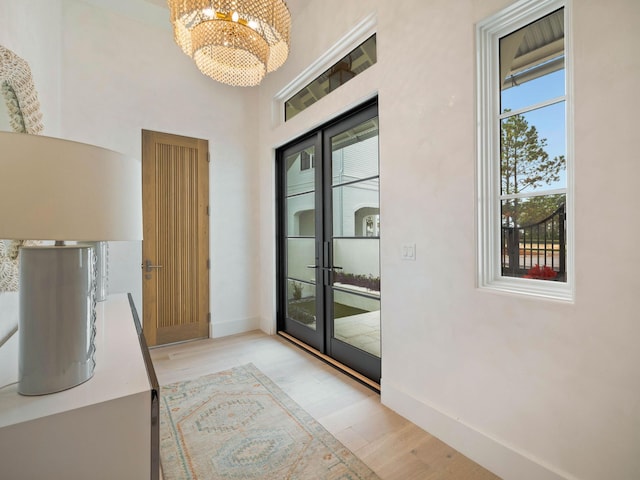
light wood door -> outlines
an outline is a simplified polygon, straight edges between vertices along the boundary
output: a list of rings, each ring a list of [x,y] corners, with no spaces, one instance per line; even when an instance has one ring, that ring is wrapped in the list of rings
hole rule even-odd
[[[209,232],[208,201],[209,195],[208,142],[204,140],[144,130],[142,136],[143,218],[144,237],[142,250],[143,302],[143,319],[145,336],[149,345],[158,345],[200,338],[208,337],[209,325]]]

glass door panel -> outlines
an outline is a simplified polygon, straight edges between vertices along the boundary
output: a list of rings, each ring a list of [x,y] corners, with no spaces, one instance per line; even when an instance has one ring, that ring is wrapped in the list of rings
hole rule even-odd
[[[331,136],[332,186],[350,182],[354,180],[377,177],[379,172],[378,151],[378,118],[375,117],[349,129]]]
[[[324,327],[323,322],[317,320],[322,311],[317,301],[320,272],[316,234],[317,216],[317,204],[321,198],[317,193],[316,188],[319,177],[315,166],[316,148],[316,138],[311,138],[289,148],[284,152],[281,170],[281,181],[284,188],[280,215],[281,219],[280,228],[284,235],[279,256],[280,260],[281,277],[284,281],[282,298],[284,303],[284,330],[317,349],[322,348]]]
[[[333,186],[333,237],[379,237],[379,178],[374,178],[355,182],[345,185]]]
[[[302,324],[311,329],[316,330],[316,286],[315,269],[309,267],[315,265],[315,238],[287,238],[287,270],[288,274],[287,297],[287,317]]]
[[[316,316],[316,306],[315,285],[305,282],[301,282],[289,279],[287,287],[287,318],[296,322],[314,331],[317,329]]]
[[[331,174],[324,173],[331,181],[330,207],[326,201],[325,206],[331,213],[325,224],[325,234],[330,250],[331,287],[326,292],[329,349],[332,357],[371,378],[380,381],[380,352],[381,348],[379,239],[380,231],[378,133],[378,118],[375,111],[368,110],[326,130],[324,155],[330,152]]]
[[[327,127],[322,128],[278,151],[278,216],[279,220],[278,265],[279,272],[278,295],[278,328],[377,382],[380,378],[381,347],[380,326],[380,269],[379,260],[380,226],[377,104],[373,102]]]
[[[315,192],[309,192],[288,197],[286,201],[287,219],[287,234],[291,237],[301,236],[315,238]]]
[[[312,161],[315,157],[315,146],[311,145],[306,148],[302,147],[298,150],[288,154],[285,158],[286,180],[286,193],[287,197],[302,193],[315,191],[315,168],[311,168]]]
[[[315,240],[312,238],[287,238],[287,267],[288,277],[295,280],[315,283],[315,274],[314,269],[310,269],[309,266],[313,266],[315,262]]]
[[[379,298],[380,294],[379,240],[378,238],[335,238],[333,244],[333,256],[334,262],[333,285],[342,289],[349,289],[367,295]]]
[[[334,289],[333,319],[334,325],[334,338],[380,359],[381,346],[380,325],[380,303],[379,299],[349,293]]]

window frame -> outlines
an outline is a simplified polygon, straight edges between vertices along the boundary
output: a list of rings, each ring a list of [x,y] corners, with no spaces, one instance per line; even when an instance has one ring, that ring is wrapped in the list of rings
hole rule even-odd
[[[324,53],[305,69],[289,83],[274,95],[271,105],[271,115],[273,126],[285,125],[285,101],[320,75],[325,70],[342,58],[372,35],[377,33],[377,12],[373,12],[364,18]],[[361,101],[366,102],[377,97],[377,91],[361,98]],[[296,122],[295,117],[288,120],[290,122]],[[375,64],[369,70],[377,68]]]
[[[315,168],[315,154],[308,154],[304,149],[301,153],[300,164],[300,171],[314,170]],[[305,153],[306,154],[306,158],[304,158]]]
[[[293,118],[360,74],[377,64],[377,31],[373,33],[351,49],[342,57],[329,66],[326,70],[320,73],[308,83],[284,99],[283,104],[284,111],[283,112],[285,122],[292,120]],[[373,62],[359,71],[353,71],[351,65],[354,55],[368,43],[370,48],[370,41],[373,45],[374,58],[368,57]],[[292,106],[292,111],[288,114],[288,106],[298,95],[306,93],[312,93],[311,103],[304,103],[300,110],[296,110]],[[346,78],[341,78],[332,84],[331,79],[336,74],[342,77],[342,73],[348,73],[351,75]],[[313,95],[311,87],[316,86],[317,93]],[[325,89],[322,88],[322,82],[328,82]],[[349,69],[345,70],[340,66],[348,65]]]
[[[476,25],[476,75],[477,169],[477,286],[482,289],[573,302],[575,295],[574,241],[573,118],[573,86],[571,10],[571,0],[521,0],[500,11]],[[564,8],[565,94],[566,176],[566,282],[560,282],[504,276],[501,271],[500,154],[500,129],[499,42],[501,38],[536,21],[560,8]]]

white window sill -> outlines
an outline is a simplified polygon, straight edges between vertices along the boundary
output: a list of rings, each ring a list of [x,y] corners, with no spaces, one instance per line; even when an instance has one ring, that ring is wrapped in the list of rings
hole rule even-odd
[[[555,301],[569,302],[574,303],[574,291],[568,283],[543,280],[504,277],[500,277],[480,285],[480,289],[490,291],[513,294]]]

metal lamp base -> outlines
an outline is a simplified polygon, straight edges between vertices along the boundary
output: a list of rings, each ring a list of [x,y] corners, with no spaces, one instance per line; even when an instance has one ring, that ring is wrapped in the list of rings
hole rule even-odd
[[[89,380],[93,375],[95,364],[94,356],[95,320],[95,253],[91,245],[77,245],[25,247],[21,249],[20,258],[19,367],[18,392],[23,395],[43,395],[68,389]]]
[[[96,256],[96,301],[101,302],[106,300],[108,293],[108,242],[104,241],[88,243],[94,247]]]

